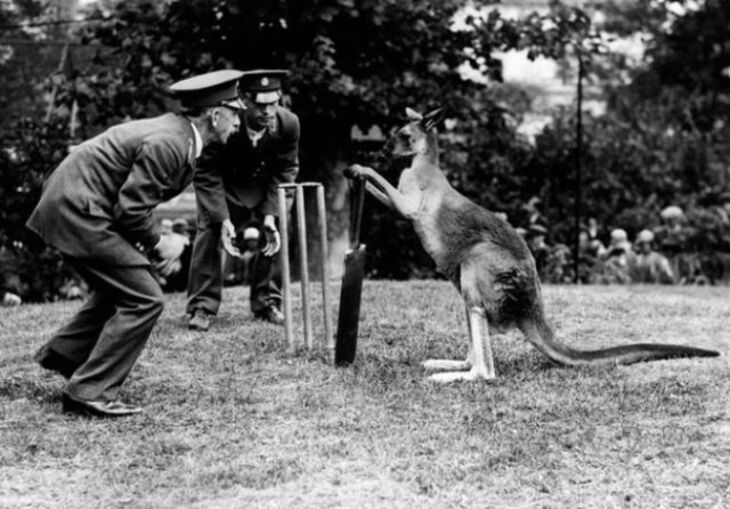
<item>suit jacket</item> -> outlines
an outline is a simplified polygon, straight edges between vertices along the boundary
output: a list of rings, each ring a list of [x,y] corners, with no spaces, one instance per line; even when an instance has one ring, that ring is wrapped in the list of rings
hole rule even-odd
[[[150,262],[143,252],[151,250],[159,240],[153,209],[157,204],[178,195],[192,180],[196,152],[194,131],[190,122],[184,117],[170,113],[155,118],[133,121],[115,126],[76,147],[52,173],[45,184],[41,198],[26,225],[59,251],[76,258],[91,259],[115,265],[146,265]]]
[[[218,223],[229,218],[228,202],[249,209],[259,208],[261,213],[278,216],[278,201],[277,188],[280,183],[294,182],[299,170],[298,149],[300,133],[299,121],[297,115],[282,107],[277,107],[276,120],[254,147],[248,135],[244,121],[239,132],[229,138],[225,145],[213,145],[206,147],[198,161],[194,181],[199,217],[207,224]]]

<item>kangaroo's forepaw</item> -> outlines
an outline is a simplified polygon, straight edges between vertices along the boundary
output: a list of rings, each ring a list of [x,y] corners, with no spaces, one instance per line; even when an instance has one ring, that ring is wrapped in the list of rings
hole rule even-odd
[[[425,370],[432,371],[466,371],[472,367],[468,361],[463,361],[440,359],[430,359],[423,362],[422,366]]]
[[[348,178],[362,178],[366,177],[368,172],[371,168],[357,164],[353,164],[343,169],[343,174]]]
[[[438,373],[429,376],[428,380],[439,383],[450,383],[460,381],[473,381],[482,380],[486,381],[496,379],[495,375],[472,369],[468,371],[462,371]]]

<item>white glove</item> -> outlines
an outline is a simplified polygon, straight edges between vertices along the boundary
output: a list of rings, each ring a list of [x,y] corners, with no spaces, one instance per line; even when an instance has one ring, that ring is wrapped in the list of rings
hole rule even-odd
[[[176,233],[172,232],[162,234],[158,243],[154,249],[159,258],[163,260],[173,260],[179,258],[183,252],[185,247],[190,243],[189,237]]]
[[[233,244],[236,237],[236,232],[233,223],[228,219],[227,219],[222,222],[221,229],[221,238],[223,247],[226,253],[232,256],[239,258],[241,257],[241,253],[238,247]]]
[[[263,232],[266,239],[266,243],[262,250],[262,254],[269,257],[274,255],[279,252],[281,245],[281,238],[276,226],[274,216],[268,215],[264,217]]]

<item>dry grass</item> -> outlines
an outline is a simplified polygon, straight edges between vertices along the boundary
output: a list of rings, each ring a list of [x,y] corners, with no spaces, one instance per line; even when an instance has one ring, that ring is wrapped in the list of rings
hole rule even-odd
[[[79,304],[67,303],[0,309],[0,507],[475,507],[607,507],[730,507],[730,369],[730,289],[711,288],[546,287],[547,310],[561,338],[578,347],[593,347],[632,341],[690,343],[722,351],[719,359],[679,360],[597,370],[554,368],[514,333],[494,339],[499,379],[493,383],[437,386],[425,381],[419,363],[427,357],[462,357],[466,348],[462,308],[454,291],[444,282],[368,282],[365,291],[358,362],[350,369],[332,369],[320,356],[290,357],[281,352],[282,329],[252,321],[243,288],[228,290],[220,318],[208,334],[192,333],[182,327],[183,295],[173,295],[152,338],[125,387],[125,397],[148,408],[143,416],[104,422],[60,413],[61,379],[34,366],[29,355]]]

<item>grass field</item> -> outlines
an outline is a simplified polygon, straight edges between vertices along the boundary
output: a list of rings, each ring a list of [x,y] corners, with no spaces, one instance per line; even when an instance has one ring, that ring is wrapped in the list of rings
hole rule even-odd
[[[286,356],[282,343],[283,329],[251,320],[245,288],[228,289],[219,319],[208,334],[194,333],[182,327],[184,296],[172,294],[160,322],[124,388],[124,398],[147,407],[143,415],[117,420],[91,420],[60,413],[61,378],[36,367],[31,354],[79,304],[67,303],[0,308],[0,507],[207,507],[325,508],[329,507],[618,508],[727,508],[730,500],[730,288],[639,287],[547,287],[544,291],[550,321],[565,342],[583,349],[633,341],[688,343],[721,351],[721,358],[680,360],[590,370],[553,367],[515,333],[493,338],[498,377],[494,382],[438,386],[427,381],[419,363],[429,357],[462,357],[467,352],[462,307],[455,292],[444,282],[368,282],[365,286],[358,362],[350,369],[334,369],[320,356]]]

